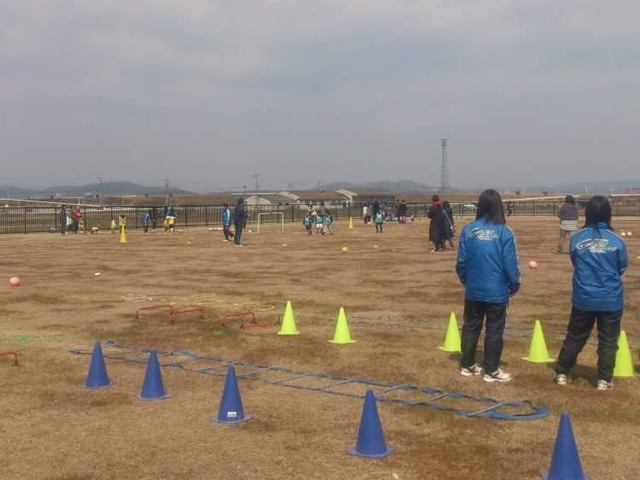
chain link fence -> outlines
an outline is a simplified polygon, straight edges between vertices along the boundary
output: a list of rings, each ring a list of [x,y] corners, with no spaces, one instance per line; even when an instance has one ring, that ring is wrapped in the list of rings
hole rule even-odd
[[[61,225],[61,207],[0,206],[0,233],[59,233],[61,229],[68,230],[67,225]],[[142,215],[149,213],[151,219],[150,228],[163,228],[165,212],[163,207],[124,206],[120,207],[84,207],[80,205],[85,232],[93,229],[99,231],[110,230],[113,219],[117,226],[119,215],[125,215],[128,229],[142,229]],[[174,207],[177,217],[176,228],[213,227],[222,225],[223,205],[186,205]],[[505,202],[505,210],[509,216],[556,216],[563,202],[537,200],[531,201]],[[249,224],[257,222],[259,213],[282,212],[286,223],[301,223],[308,206],[299,204],[292,205],[276,205],[246,206]],[[363,204],[344,204],[326,207],[333,217],[334,221],[347,220],[350,216],[356,221],[362,220]],[[640,200],[612,200],[613,216],[640,216]],[[476,205],[469,203],[451,203],[454,217],[462,218],[475,216]],[[424,219],[430,204],[420,203],[409,203],[407,207],[407,215],[417,220]],[[393,205],[388,212],[390,218],[395,220],[395,213]],[[278,222],[280,218],[267,216],[266,221]],[[581,216],[584,216],[584,205],[580,204]],[[71,214],[71,209],[67,208],[67,215]]]

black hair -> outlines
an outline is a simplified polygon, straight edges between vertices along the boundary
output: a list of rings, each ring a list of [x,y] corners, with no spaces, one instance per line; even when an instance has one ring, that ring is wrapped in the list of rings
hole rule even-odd
[[[228,204],[227,203],[223,203],[223,207],[226,208],[228,208]]]
[[[240,197],[237,202],[239,205],[243,203],[244,201],[245,200],[241,197]]]
[[[501,196],[496,190],[488,189],[482,192],[479,198],[476,216],[476,220],[484,219],[492,223],[499,224],[505,224],[506,222]]]
[[[613,230],[611,224],[611,216],[612,218],[611,205],[605,196],[594,196],[588,202],[585,209],[585,226],[594,226],[598,223],[606,223],[608,230]]]
[[[431,199],[433,201],[431,202],[435,202],[439,201],[439,196],[437,195],[433,195]]]
[[[442,207],[445,208],[450,208],[450,204],[449,201],[445,200],[444,202],[443,200]]]
[[[572,204],[570,205],[575,205],[576,202],[574,197],[571,195],[567,195],[565,198],[565,203]]]

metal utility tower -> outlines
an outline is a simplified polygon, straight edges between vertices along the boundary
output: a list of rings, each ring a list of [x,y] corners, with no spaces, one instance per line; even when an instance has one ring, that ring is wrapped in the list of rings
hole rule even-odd
[[[448,168],[447,151],[446,153],[447,145],[447,139],[441,139],[442,155],[441,163],[440,186],[440,191],[448,191],[450,188],[449,183]]]
[[[170,184],[169,179],[166,175],[164,180],[165,188],[165,205],[168,205],[169,200],[169,186]]]
[[[255,174],[251,176],[253,177],[255,183],[255,187],[256,191],[259,191],[259,174]]]

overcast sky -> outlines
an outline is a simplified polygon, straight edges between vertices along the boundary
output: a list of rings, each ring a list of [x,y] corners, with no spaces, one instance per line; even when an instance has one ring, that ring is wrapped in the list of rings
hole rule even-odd
[[[253,186],[256,173],[262,188],[315,187],[318,182],[396,180],[409,179],[433,185],[439,184],[440,139],[447,137],[451,186],[513,186],[581,181],[640,179],[639,136],[640,68],[640,0],[337,0],[0,0],[0,182],[35,186],[125,179],[159,187],[167,175],[172,185],[199,191]]]

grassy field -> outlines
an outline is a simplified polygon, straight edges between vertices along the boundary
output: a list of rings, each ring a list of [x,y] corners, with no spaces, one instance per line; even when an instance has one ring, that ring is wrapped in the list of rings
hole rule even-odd
[[[429,254],[425,223],[387,224],[383,235],[357,222],[353,230],[338,222],[333,236],[305,236],[302,225],[287,225],[285,234],[247,232],[244,249],[222,242],[222,233],[202,228],[185,229],[183,233],[129,233],[127,244],[120,244],[116,234],[0,236],[3,258],[0,270],[0,350],[17,350],[22,365],[13,368],[9,357],[0,357],[0,478],[12,479],[78,480],[83,479],[455,479],[494,480],[537,479],[548,470],[560,412],[569,410],[584,468],[593,480],[640,479],[640,466],[636,459],[640,421],[640,385],[637,378],[616,379],[612,392],[595,392],[596,349],[589,343],[579,360],[576,379],[564,389],[553,385],[553,365],[524,363],[529,338],[506,337],[503,365],[515,378],[511,384],[497,385],[458,376],[457,357],[439,350],[451,311],[462,321],[463,292],[454,273],[455,252]],[[254,419],[239,425],[220,425],[209,420],[218,410],[224,382],[221,378],[197,375],[174,369],[162,369],[170,399],[148,403],[138,400],[145,366],[109,359],[106,366],[116,386],[99,392],[83,389],[90,357],[69,354],[71,347],[90,348],[95,340],[115,339],[136,347],[181,348],[237,360],[445,389],[504,400],[530,400],[551,410],[548,418],[515,422],[463,417],[434,409],[378,403],[387,442],[398,449],[383,461],[350,457],[345,452],[355,444],[363,401],[239,380],[244,408]],[[511,302],[508,325],[528,330],[538,318],[543,324],[551,356],[557,356],[569,313],[572,269],[567,255],[556,255],[557,221],[546,218],[516,218],[510,222],[517,236],[523,279],[522,291]],[[640,256],[640,219],[616,218],[616,226],[637,234],[627,239],[631,262],[626,279],[626,309],[623,320],[637,363],[640,344]],[[242,331],[236,325],[220,327],[220,318],[228,312],[254,309],[260,322],[275,321],[289,299],[293,304],[300,336],[277,336],[277,327]],[[163,312],[145,312],[139,320],[134,319],[136,307],[165,302],[180,307],[205,307],[205,317],[186,315],[173,321]],[[355,344],[331,345],[337,309],[346,307]],[[11,289],[6,279],[13,274],[22,277],[22,286]],[[525,268],[531,258],[540,264],[536,271]]]

